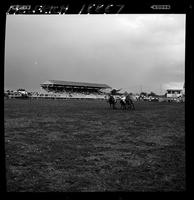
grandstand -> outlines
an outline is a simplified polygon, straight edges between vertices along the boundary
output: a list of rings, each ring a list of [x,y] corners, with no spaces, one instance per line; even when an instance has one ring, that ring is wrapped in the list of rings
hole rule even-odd
[[[50,96],[55,96],[58,98],[69,98],[86,99],[84,98],[91,99],[104,99],[106,94],[105,91],[107,89],[112,88],[106,84],[89,83],[83,82],[78,82],[64,81],[54,80],[50,80],[45,82],[40,85],[42,89],[48,93],[47,95]]]

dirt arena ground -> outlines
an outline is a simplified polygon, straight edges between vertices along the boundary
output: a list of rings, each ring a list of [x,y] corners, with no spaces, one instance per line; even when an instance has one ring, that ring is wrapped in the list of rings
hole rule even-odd
[[[67,192],[114,191],[185,191],[185,107],[184,103],[135,102],[136,111],[130,111],[117,109],[115,110],[110,109],[108,104],[102,100],[53,100],[39,99],[29,100],[9,99],[4,101],[4,113],[6,157],[7,179],[7,191],[35,192]]]

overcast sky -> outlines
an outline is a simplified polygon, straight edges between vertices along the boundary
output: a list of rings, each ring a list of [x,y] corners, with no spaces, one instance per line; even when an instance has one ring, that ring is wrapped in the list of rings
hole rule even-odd
[[[167,14],[163,15],[157,14],[122,14],[118,15],[16,15],[7,15],[6,28],[5,51],[5,89],[13,89],[24,88],[31,91],[40,89],[40,84],[47,80],[60,80],[99,83],[104,83],[109,85],[114,88],[123,88],[124,91],[133,92],[140,92],[141,89],[147,92],[153,91],[157,93],[164,92],[166,88],[182,88],[184,82],[185,62],[185,14]]]

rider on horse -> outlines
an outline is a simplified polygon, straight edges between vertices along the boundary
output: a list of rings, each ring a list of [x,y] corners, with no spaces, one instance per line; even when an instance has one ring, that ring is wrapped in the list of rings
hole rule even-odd
[[[117,101],[116,100],[115,96],[110,94],[108,99],[108,103],[109,103],[111,108],[111,105],[113,109],[116,109],[116,105],[115,107]]]

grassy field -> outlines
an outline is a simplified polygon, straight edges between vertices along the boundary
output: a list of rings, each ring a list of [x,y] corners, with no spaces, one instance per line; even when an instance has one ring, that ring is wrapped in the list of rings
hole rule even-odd
[[[5,136],[6,156],[7,178],[7,187],[8,191],[46,192],[55,191],[63,192],[92,191],[185,191],[185,103],[135,102],[136,111],[119,110],[112,110],[105,101],[93,100],[26,100],[9,99],[5,101],[4,111],[5,117]]]

